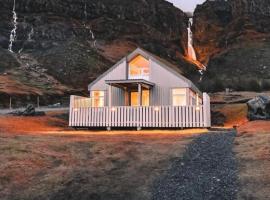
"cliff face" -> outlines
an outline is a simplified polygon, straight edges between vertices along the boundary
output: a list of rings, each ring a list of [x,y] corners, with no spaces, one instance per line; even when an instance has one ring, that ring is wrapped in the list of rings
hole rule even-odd
[[[36,93],[59,92],[66,92],[71,88],[78,90],[86,90],[87,84],[111,66],[116,61],[139,46],[148,50],[178,65],[185,75],[195,73],[195,67],[185,61],[183,56],[186,52],[187,38],[187,17],[183,12],[164,0],[101,0],[97,1],[91,0],[17,0],[15,7],[18,22],[16,32],[17,36],[12,49],[15,53],[7,51],[9,45],[10,33],[14,26],[12,22],[13,18],[13,0],[0,0],[0,55],[4,56],[7,60],[0,59],[1,74],[6,73],[5,78],[15,82],[18,89],[22,84],[26,89],[21,91]]]
[[[198,55],[199,60],[208,65],[208,70],[204,79],[204,85],[209,90],[220,90],[229,87],[238,90],[252,90],[269,89],[270,81],[270,59],[269,55],[270,51],[270,1],[266,0],[218,0],[216,1],[208,1],[197,7],[194,16],[194,45]]]

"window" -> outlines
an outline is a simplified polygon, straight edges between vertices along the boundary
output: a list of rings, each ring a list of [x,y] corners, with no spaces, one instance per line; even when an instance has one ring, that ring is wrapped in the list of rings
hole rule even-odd
[[[103,91],[92,91],[91,94],[92,103],[92,107],[104,107],[104,100],[105,92]]]
[[[150,94],[149,90],[143,90],[142,93],[142,106],[149,106],[149,94]],[[131,102],[131,106],[137,106],[139,105],[138,100],[138,92],[131,92],[130,97],[131,95],[131,101],[130,104]]]
[[[197,103],[196,92],[195,94],[192,90],[188,90],[190,91],[190,105],[197,105]]]
[[[144,79],[148,80],[149,78],[150,71],[150,67],[149,60],[140,55],[136,57],[129,63],[129,79]]]
[[[172,102],[173,106],[185,106],[187,105],[186,98],[186,89],[184,88],[181,88],[177,89],[173,89],[172,92]]]

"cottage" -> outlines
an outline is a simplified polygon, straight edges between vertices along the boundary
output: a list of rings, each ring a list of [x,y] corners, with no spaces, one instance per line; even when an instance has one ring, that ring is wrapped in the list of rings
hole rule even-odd
[[[202,94],[198,88],[189,80],[183,76],[177,67],[158,57],[142,49],[139,48],[121,60],[94,81],[88,87],[90,98],[71,96],[70,103],[70,114],[69,125],[73,127],[105,127],[109,130],[113,127],[135,127],[139,129],[146,127],[163,128],[210,127],[210,102],[209,97],[206,93]]]

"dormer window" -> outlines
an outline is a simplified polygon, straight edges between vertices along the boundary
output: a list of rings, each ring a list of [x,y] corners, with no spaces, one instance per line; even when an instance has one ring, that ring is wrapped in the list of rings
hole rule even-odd
[[[139,55],[134,58],[134,59],[129,62],[129,79],[142,79],[149,80],[150,70],[150,64],[149,60],[144,57],[140,55]]]

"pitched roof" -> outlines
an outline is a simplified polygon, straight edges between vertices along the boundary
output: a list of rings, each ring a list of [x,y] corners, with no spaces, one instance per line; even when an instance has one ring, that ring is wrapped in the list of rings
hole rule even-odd
[[[174,74],[182,79],[188,84],[190,88],[201,95],[202,95],[201,91],[194,85],[194,83],[182,75],[182,71],[175,65],[160,57],[155,55],[148,51],[141,48],[138,48],[132,52],[127,56],[123,58],[113,66],[96,79],[95,81],[90,84],[89,83],[88,89],[89,89],[97,82],[109,73],[121,63],[126,60],[128,61],[132,60],[135,56],[140,55],[141,55],[149,59],[149,58],[160,64],[161,66]]]

